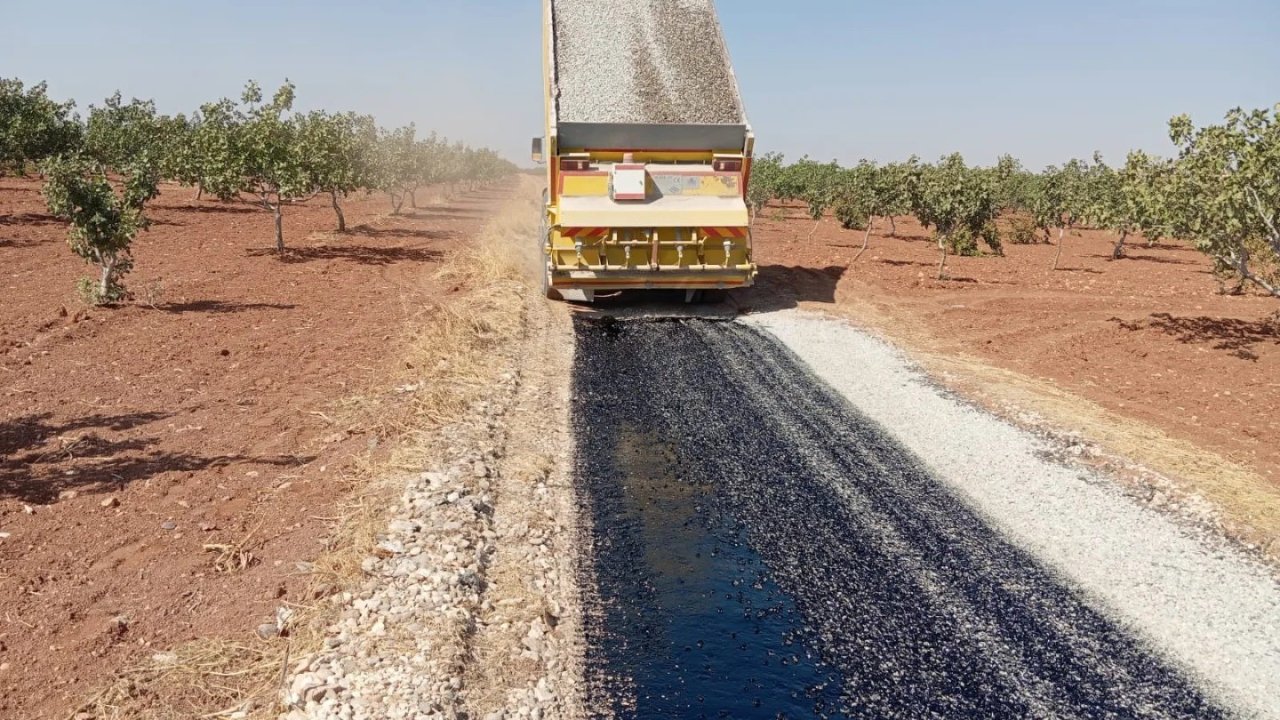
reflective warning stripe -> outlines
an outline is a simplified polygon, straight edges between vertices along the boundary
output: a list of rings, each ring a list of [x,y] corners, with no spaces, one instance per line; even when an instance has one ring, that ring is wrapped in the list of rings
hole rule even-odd
[[[700,231],[705,237],[722,239],[747,238],[747,228],[741,227],[715,227],[713,228],[701,228]]]
[[[559,231],[561,235],[569,237],[580,237],[586,239],[601,239],[609,235],[609,228],[565,228],[561,227]]]

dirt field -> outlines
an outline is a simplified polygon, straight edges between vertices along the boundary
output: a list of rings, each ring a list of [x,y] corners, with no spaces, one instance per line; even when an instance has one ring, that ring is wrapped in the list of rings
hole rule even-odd
[[[507,186],[389,219],[383,198],[354,199],[346,209],[352,233],[332,235],[333,215],[323,202],[292,210],[285,228],[294,249],[285,262],[265,254],[271,243],[271,216],[248,206],[192,201],[190,189],[169,187],[155,205],[156,226],[136,244],[138,269],[128,280],[138,299],[117,309],[85,309],[74,294],[74,279],[90,271],[65,249],[63,224],[45,215],[36,182],[0,179],[0,305],[0,581],[0,717],[63,718],[89,690],[132,661],[198,637],[246,638],[281,605],[308,603],[304,563],[320,552],[361,458],[380,451],[376,432],[343,420],[344,402],[394,378],[403,328],[453,288],[432,277],[441,259],[477,231],[511,190]],[[1006,246],[1007,257],[951,258],[949,281],[935,281],[936,249],[920,226],[903,218],[894,237],[878,231],[855,263],[863,234],[824,220],[817,231],[799,208],[770,208],[754,230],[761,284],[736,300],[756,310],[797,305],[854,317],[913,348],[950,358],[969,358],[1030,378],[1177,439],[1229,459],[1280,487],[1277,411],[1280,407],[1280,332],[1271,298],[1220,296],[1203,255],[1177,244],[1131,247],[1129,259],[1111,262],[1109,238],[1092,230],[1069,238],[1060,272],[1050,272],[1054,246]],[[205,544],[242,544],[253,558],[246,570],[220,572]]]
[[[1005,245],[1006,257],[949,258],[951,281],[936,281],[938,254],[926,231],[911,219],[899,219],[897,235],[888,238],[889,228],[877,226],[867,252],[854,263],[864,233],[842,228],[828,217],[811,239],[806,238],[815,224],[798,208],[770,208],[756,221],[756,256],[762,267],[760,288],[744,301],[761,304],[792,300],[821,307],[833,303],[862,321],[936,352],[977,357],[996,366],[1049,381],[1057,387],[1228,458],[1280,485],[1280,339],[1280,303],[1268,297],[1219,295],[1206,256],[1179,243],[1130,246],[1127,259],[1111,261],[1109,234],[1088,230],[1068,236],[1060,271],[1051,271],[1055,245]]]
[[[190,189],[171,187],[153,204],[154,227],[135,244],[136,270],[127,280],[138,301],[118,308],[86,310],[74,294],[75,279],[91,271],[65,248],[65,226],[46,215],[37,182],[0,179],[0,307],[0,581],[0,717],[61,718],[89,688],[136,657],[198,637],[250,637],[280,604],[306,602],[299,564],[319,552],[344,491],[346,469],[377,444],[376,435],[333,424],[340,403],[390,376],[405,320],[429,307],[433,296],[451,289],[434,284],[432,267],[479,226],[509,188],[473,193],[390,220],[382,197],[353,199],[346,208],[350,234],[333,235],[333,212],[319,200],[286,214],[286,239],[294,248],[285,262],[265,254],[272,241],[270,214],[248,206],[193,200]],[[253,555],[250,568],[219,573],[210,543],[241,544]]]

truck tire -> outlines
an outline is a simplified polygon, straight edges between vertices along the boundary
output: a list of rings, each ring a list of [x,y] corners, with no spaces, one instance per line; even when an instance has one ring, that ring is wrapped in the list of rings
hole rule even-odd
[[[545,250],[549,239],[549,228],[547,223],[546,204],[549,197],[545,189],[543,195],[544,202],[542,218],[540,222],[538,237],[538,255],[541,259],[541,289],[544,297],[550,300],[563,300],[560,292],[552,288],[550,282],[551,275],[550,258]]]

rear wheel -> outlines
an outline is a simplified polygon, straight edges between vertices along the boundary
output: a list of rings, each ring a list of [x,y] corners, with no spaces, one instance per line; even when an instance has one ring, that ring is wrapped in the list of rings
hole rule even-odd
[[[549,228],[547,222],[547,213],[546,209],[547,191],[544,190],[544,206],[539,228],[538,239],[539,244],[538,255],[541,259],[541,289],[545,298],[552,300],[563,300],[562,295],[559,291],[551,287],[551,264],[547,249],[549,241]]]

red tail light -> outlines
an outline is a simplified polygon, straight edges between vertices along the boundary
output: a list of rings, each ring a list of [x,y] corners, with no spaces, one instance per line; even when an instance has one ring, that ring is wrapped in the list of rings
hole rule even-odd
[[[741,172],[743,167],[743,161],[740,157],[733,159],[715,159],[713,162],[713,169],[717,172]]]

